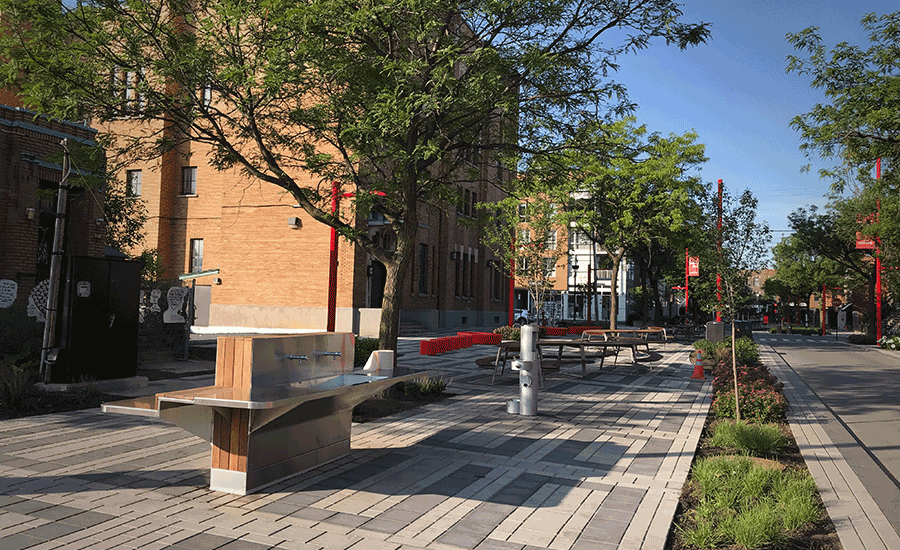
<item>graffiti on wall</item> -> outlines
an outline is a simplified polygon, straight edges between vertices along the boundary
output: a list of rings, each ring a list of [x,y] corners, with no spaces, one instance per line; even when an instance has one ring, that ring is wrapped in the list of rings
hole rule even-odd
[[[46,322],[46,311],[48,302],[49,290],[49,280],[46,279],[39,282],[32,290],[28,298],[27,311],[27,315],[36,318],[36,322],[41,323]]]
[[[0,279],[0,308],[10,308],[17,297],[18,287],[17,282],[9,279]]]

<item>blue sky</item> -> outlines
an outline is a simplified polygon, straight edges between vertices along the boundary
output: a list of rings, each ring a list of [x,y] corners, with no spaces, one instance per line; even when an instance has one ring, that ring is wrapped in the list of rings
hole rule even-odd
[[[760,201],[758,217],[769,222],[775,244],[789,227],[786,216],[798,207],[813,204],[824,206],[829,183],[818,178],[816,159],[809,173],[801,173],[801,167],[811,162],[799,149],[799,134],[789,126],[790,119],[825,99],[821,92],[810,88],[808,77],[785,73],[786,57],[794,52],[784,35],[816,25],[828,49],[841,41],[864,46],[869,42],[859,22],[866,12],[882,14],[900,10],[898,1],[873,0],[804,2],[796,0],[765,1],[751,0],[684,0],[685,21],[703,21],[713,23],[711,41],[683,52],[659,43],[619,60],[621,68],[613,77],[627,87],[630,99],[638,104],[637,119],[651,130],[666,134],[696,130],[709,158],[702,170],[703,181],[723,179],[726,189],[736,194],[748,187]]]

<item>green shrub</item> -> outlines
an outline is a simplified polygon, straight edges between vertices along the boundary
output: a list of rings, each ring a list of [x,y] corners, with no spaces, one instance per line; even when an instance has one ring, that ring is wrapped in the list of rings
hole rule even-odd
[[[862,345],[874,345],[877,343],[875,337],[867,334],[853,334],[848,336],[848,343]]]
[[[36,362],[31,353],[22,353],[12,356],[7,356],[0,364],[0,407],[11,409],[20,408],[23,400],[27,394],[33,379],[37,374]]]
[[[712,363],[715,362],[716,343],[706,339],[702,339],[693,343],[693,347],[697,350],[702,352],[704,360],[708,360]]]
[[[365,365],[369,358],[372,352],[379,349],[379,340],[376,338],[357,338],[355,344],[354,367],[361,367]]]
[[[780,392],[783,390],[783,383],[770,373],[767,366],[760,363],[739,365],[737,369],[739,383],[743,383],[757,388],[770,387]],[[729,360],[727,363],[723,362],[717,364],[712,368],[713,384],[713,394],[716,395],[721,392],[733,389],[734,383],[733,381],[734,371]]]
[[[699,340],[693,343],[693,347],[698,350],[702,351],[704,360],[709,364],[724,362],[729,366],[731,365],[732,354],[731,347],[731,338],[727,337],[723,342],[715,343],[705,339]],[[759,362],[759,356],[758,345],[750,337],[742,337],[737,339],[737,344],[735,352],[737,356],[737,360],[739,364],[750,364]]]
[[[787,401],[781,393],[772,387],[762,384],[747,384],[740,382],[738,383],[741,405],[741,418],[751,422],[761,423],[776,422],[784,420],[788,405]],[[716,395],[711,405],[710,409],[717,419],[736,419],[733,388],[731,391],[722,391]]]
[[[411,399],[415,399],[435,397],[443,393],[449,383],[441,377],[437,378],[423,376],[423,377],[400,383],[399,388],[400,392],[404,394]]]
[[[878,342],[879,346],[885,349],[896,350],[900,350],[900,336],[883,336]]]
[[[712,436],[708,442],[712,445],[725,448],[733,451],[744,452],[754,456],[769,456],[777,454],[787,445],[788,441],[777,424],[749,424],[743,421],[739,422],[726,421],[716,422],[712,427]]]
[[[495,329],[492,333],[501,334],[505,340],[520,340],[521,336],[520,330],[518,327],[502,326]]]

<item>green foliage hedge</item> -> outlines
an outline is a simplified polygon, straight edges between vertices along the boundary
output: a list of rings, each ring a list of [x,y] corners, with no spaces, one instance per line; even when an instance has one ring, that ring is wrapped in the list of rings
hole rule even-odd
[[[361,367],[365,365],[373,351],[379,349],[379,340],[376,338],[357,338],[355,344],[354,367]]]

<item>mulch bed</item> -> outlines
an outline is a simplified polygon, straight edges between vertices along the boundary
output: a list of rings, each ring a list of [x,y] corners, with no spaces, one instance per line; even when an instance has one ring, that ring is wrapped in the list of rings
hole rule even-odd
[[[804,529],[787,534],[786,540],[780,545],[768,548],[775,550],[844,550],[828,513],[823,511],[821,518]],[[687,550],[694,547],[680,545],[673,527],[685,513],[699,505],[689,480],[685,486],[680,497],[673,524],[667,540],[666,550]],[[789,442],[785,449],[774,460],[787,469],[808,470],[788,424],[783,422],[779,427]],[[711,434],[711,427],[715,420],[712,415],[708,415],[694,461],[710,457],[731,454],[725,448],[710,446],[707,442]],[[718,547],[725,550],[744,550],[742,546],[731,545]]]

